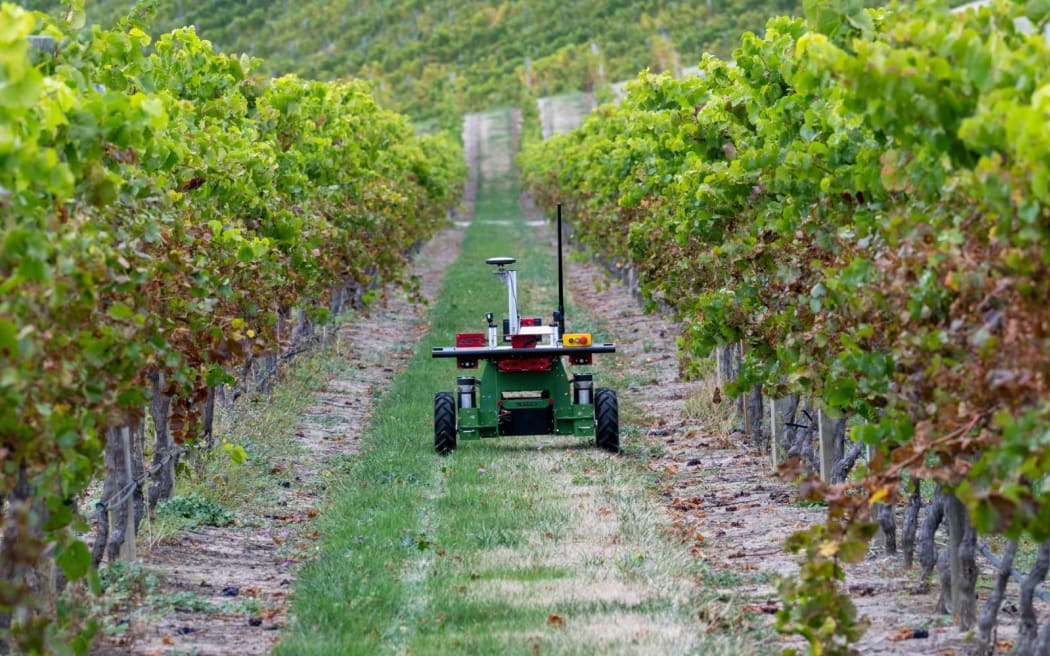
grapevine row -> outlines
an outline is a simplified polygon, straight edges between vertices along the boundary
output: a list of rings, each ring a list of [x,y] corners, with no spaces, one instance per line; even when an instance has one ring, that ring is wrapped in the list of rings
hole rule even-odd
[[[682,347],[692,357],[704,357],[717,347],[743,342],[745,357],[733,394],[761,385],[774,398],[795,394],[817,398],[828,412],[861,418],[850,439],[874,446],[875,457],[847,483],[831,484],[808,478],[801,491],[829,505],[828,522],[788,541],[806,557],[798,579],[783,581],[780,626],[828,653],[846,653],[864,627],[837,584],[845,574],[840,563],[864,557],[874,526],[873,509],[919,490],[919,480],[937,484],[931,517],[949,525],[952,567],[948,604],[963,629],[975,625],[977,609],[970,568],[978,534],[1035,539],[1050,554],[1050,312],[1050,132],[1050,50],[1042,36],[1050,11],[1037,3],[1005,3],[952,15],[940,4],[862,10],[858,3],[806,2],[806,19],[773,18],[762,37],[746,34],[731,63],[705,57],[698,78],[680,79],[642,74],[619,105],[600,108],[579,130],[527,149],[521,160],[529,185],[542,204],[569,198],[577,236],[603,257],[636,267],[647,298],[673,308],[685,322]],[[1050,648],[1050,624],[1040,632],[1033,616],[1021,629],[1017,653]],[[989,645],[997,606],[978,637]],[[1021,14],[1037,28],[1034,36],[1018,29]]]
[[[372,279],[394,280],[403,274],[406,251],[441,226],[457,197],[464,173],[458,144],[443,136],[417,136],[406,118],[377,107],[366,85],[358,81],[314,82],[288,76],[273,80],[255,73],[258,61],[219,54],[187,28],[152,39],[138,26],[126,21],[113,30],[81,29],[5,3],[0,8],[0,358],[0,504],[6,506],[0,577],[0,615],[25,650],[63,642],[32,574],[44,553],[51,553],[69,580],[90,573],[90,553],[72,534],[85,528],[74,504],[101,465],[106,434],[139,422],[152,395],[170,400],[170,428],[176,443],[193,435],[210,388],[227,381],[254,356],[278,350],[289,337],[278,329],[293,307],[320,321],[349,293],[360,292]],[[31,49],[30,37],[45,37],[47,48]]]

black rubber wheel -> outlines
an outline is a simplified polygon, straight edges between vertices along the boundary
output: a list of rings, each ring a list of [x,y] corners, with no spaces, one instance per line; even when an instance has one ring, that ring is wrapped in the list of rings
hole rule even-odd
[[[435,394],[434,411],[434,443],[436,453],[444,455],[450,453],[456,448],[455,400],[453,394],[448,392],[439,392]]]
[[[598,388],[595,392],[595,417],[596,431],[595,436],[596,444],[599,448],[612,453],[620,452],[619,443],[618,401],[615,391],[607,388]]]

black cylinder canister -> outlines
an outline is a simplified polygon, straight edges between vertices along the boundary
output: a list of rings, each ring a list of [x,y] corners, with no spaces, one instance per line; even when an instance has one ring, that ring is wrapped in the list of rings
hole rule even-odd
[[[575,404],[591,404],[593,396],[593,379],[592,374],[586,373],[579,373],[574,375],[573,381],[574,401]]]
[[[458,403],[460,408],[471,408],[475,407],[475,393],[476,377],[457,377],[457,391]]]

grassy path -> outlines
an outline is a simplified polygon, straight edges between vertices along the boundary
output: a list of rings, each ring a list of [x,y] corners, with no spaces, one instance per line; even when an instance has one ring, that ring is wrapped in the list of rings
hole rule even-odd
[[[483,260],[496,254],[517,256],[522,311],[547,316],[556,302],[554,252],[521,219],[516,186],[506,178],[486,179],[484,169],[474,219],[466,233],[459,260],[447,271],[442,294],[432,309],[429,334],[420,341],[416,355],[383,399],[355,462],[320,519],[321,540],[318,559],[301,571],[296,587],[291,625],[278,654],[465,654],[546,653],[569,654],[626,654],[747,653],[738,637],[708,637],[698,616],[704,601],[696,561],[662,532],[663,514],[647,487],[652,481],[628,445],[626,456],[611,456],[576,438],[512,438],[463,443],[453,455],[441,459],[432,452],[433,392],[453,389],[456,372],[450,361],[430,359],[430,347],[450,344],[455,333],[482,325],[485,311],[502,312],[506,294]],[[586,322],[573,312],[569,328],[587,329]],[[611,383],[602,366],[595,372],[599,385]],[[633,440],[629,417],[625,416],[624,442]]]

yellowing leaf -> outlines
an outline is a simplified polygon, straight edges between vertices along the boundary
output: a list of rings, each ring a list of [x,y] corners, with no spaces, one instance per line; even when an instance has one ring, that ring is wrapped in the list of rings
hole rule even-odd
[[[836,541],[828,540],[823,542],[820,548],[819,552],[822,557],[829,558],[835,556],[839,550],[839,545]]]
[[[869,505],[873,505],[877,503],[881,502],[888,498],[890,494],[890,486],[883,486],[873,494],[871,496],[868,501]]]

